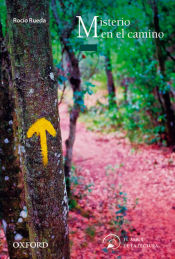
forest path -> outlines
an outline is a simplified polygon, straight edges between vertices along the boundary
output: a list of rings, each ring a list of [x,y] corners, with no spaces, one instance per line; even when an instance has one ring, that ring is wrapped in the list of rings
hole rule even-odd
[[[138,149],[134,149],[127,139],[123,138],[118,134],[112,134],[104,135],[89,131],[85,127],[83,123],[78,122],[76,137],[73,154],[73,161],[81,178],[80,184],[76,186],[75,194],[84,196],[78,202],[81,207],[90,214],[89,218],[85,217],[79,212],[70,212],[70,234],[72,247],[71,250],[71,258],[81,259],[123,258],[136,259],[171,259],[175,258],[175,241],[174,237],[175,221],[175,205],[173,201],[175,197],[174,188],[175,180],[175,154],[170,152],[167,148],[161,148],[154,146],[141,145]],[[129,234],[129,240],[128,247],[121,246],[116,250],[105,252],[102,250],[106,247],[103,243],[104,237],[111,233],[117,234],[114,224],[111,223],[115,219],[117,208],[117,200],[114,194],[119,193],[119,186],[121,186],[121,191],[127,193],[127,214],[126,218],[129,220],[134,231]],[[64,142],[68,135],[69,117],[67,111],[67,107],[64,103],[59,106],[60,113],[62,136]],[[88,184],[93,184],[90,193],[87,189]],[[136,199],[138,199],[138,205],[134,206]],[[65,149],[65,145],[63,141],[63,149]],[[132,239],[137,237],[137,241]],[[148,248],[146,244],[151,244]]]

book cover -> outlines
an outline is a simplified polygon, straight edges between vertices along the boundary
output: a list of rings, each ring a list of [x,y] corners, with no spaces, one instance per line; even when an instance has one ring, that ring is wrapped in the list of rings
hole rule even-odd
[[[0,177],[0,259],[106,259],[110,258],[119,259],[175,259],[174,221],[175,205],[174,201],[175,167],[175,21],[174,17],[175,5],[174,0],[108,0],[104,1],[42,0],[0,0]]]

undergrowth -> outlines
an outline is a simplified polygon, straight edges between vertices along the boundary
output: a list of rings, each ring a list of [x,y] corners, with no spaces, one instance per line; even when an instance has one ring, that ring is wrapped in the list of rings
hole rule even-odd
[[[163,124],[164,118],[159,116],[156,123],[151,121],[150,117],[145,115],[145,109],[139,109],[134,105],[121,103],[118,108],[114,107],[108,108],[107,99],[105,104],[98,101],[96,106],[91,107],[83,113],[81,115],[81,120],[87,125],[87,129],[93,131],[105,133],[116,132],[120,132],[124,133],[126,137],[128,137],[131,142],[152,144],[155,143],[162,143],[163,146],[166,146],[166,142],[164,138],[165,134],[165,128]]]
[[[69,209],[72,210],[78,207],[78,200],[84,198],[89,192],[90,194],[94,185],[93,183],[84,183],[84,177],[80,176],[78,176],[78,172],[79,172],[78,168],[74,165],[72,165],[71,172],[70,182],[71,184],[71,195],[69,201]],[[79,186],[79,188],[76,187]]]

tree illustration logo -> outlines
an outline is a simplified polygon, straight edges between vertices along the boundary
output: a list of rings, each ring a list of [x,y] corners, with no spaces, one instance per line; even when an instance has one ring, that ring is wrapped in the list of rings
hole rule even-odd
[[[106,236],[103,240],[103,244],[104,244],[106,249],[110,249],[114,250],[119,248],[121,244],[120,238],[116,235],[114,234],[110,234]]]

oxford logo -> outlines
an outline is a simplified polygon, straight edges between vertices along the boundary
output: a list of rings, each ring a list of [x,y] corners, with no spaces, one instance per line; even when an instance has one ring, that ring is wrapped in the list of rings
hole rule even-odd
[[[46,248],[48,247],[48,243],[46,242],[13,242],[13,247],[16,248],[34,248],[32,249],[37,248]]]

